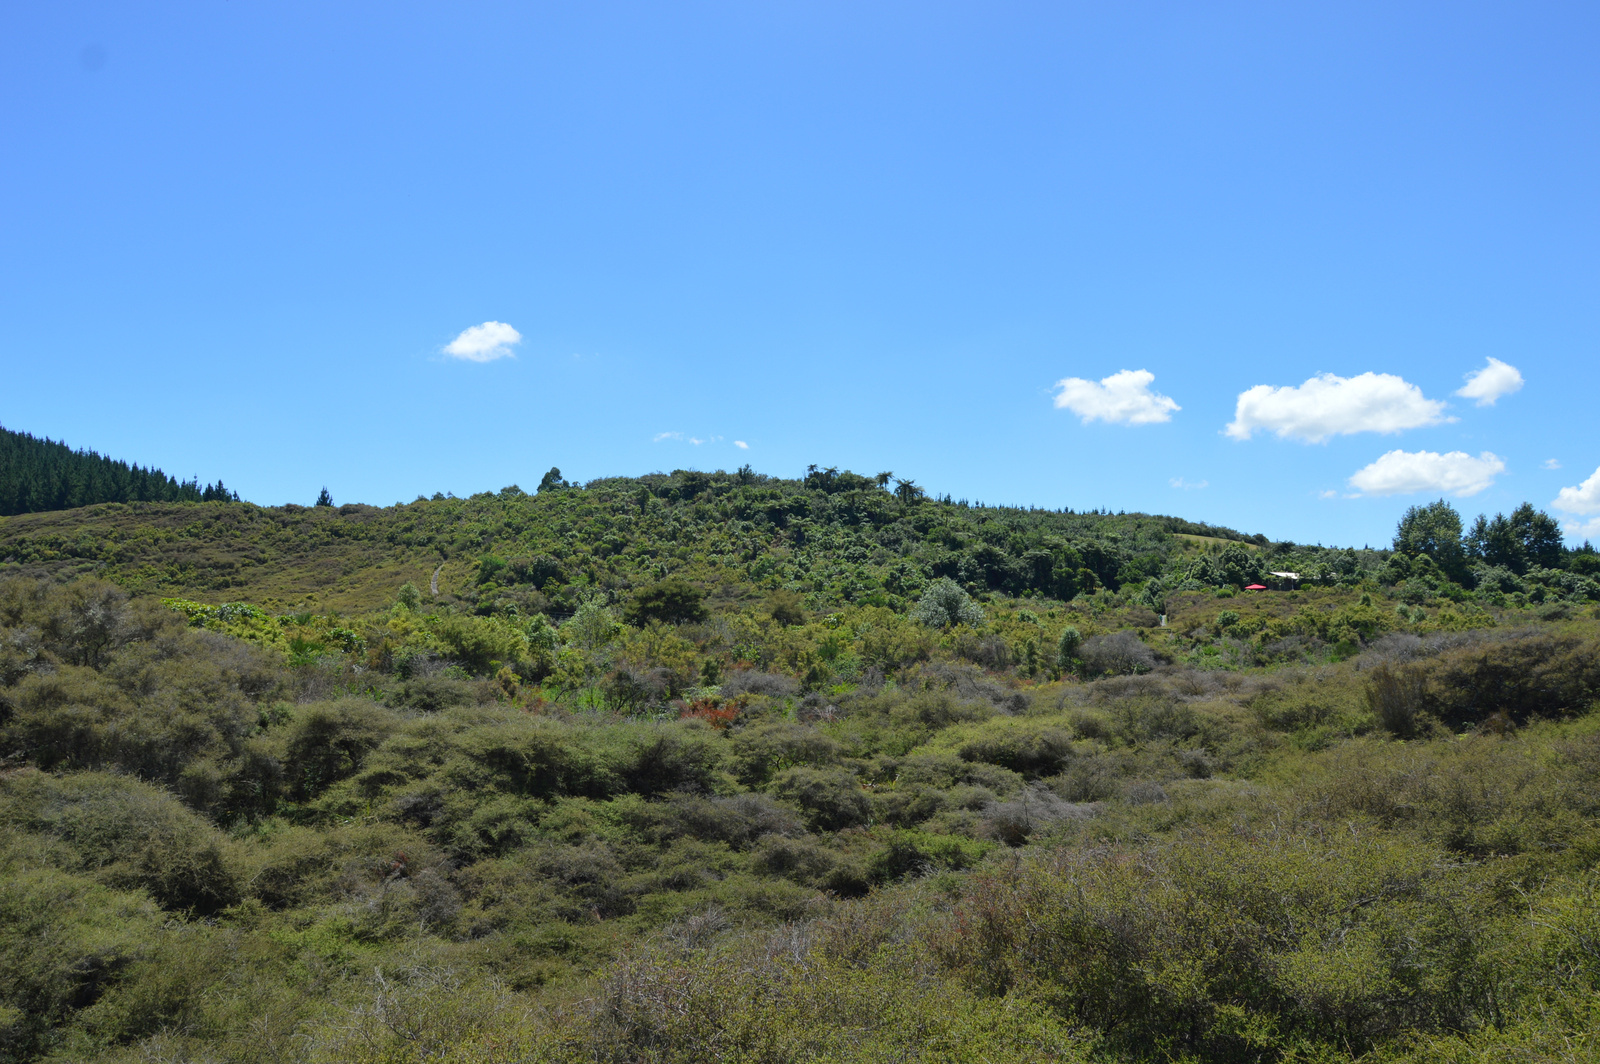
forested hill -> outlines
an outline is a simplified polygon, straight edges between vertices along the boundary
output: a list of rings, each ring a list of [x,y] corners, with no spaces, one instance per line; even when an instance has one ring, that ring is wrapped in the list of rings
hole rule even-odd
[[[0,525],[0,561],[57,572],[95,571],[133,590],[284,606],[312,597],[321,608],[360,609],[385,605],[408,579],[427,590],[437,570],[439,593],[468,600],[481,612],[568,612],[586,588],[622,592],[673,574],[726,596],[788,584],[815,604],[905,605],[929,580],[946,575],[977,591],[1069,599],[1081,592],[1118,588],[1182,569],[1180,559],[1204,545],[1246,539],[1232,530],[1161,516],[989,507],[923,497],[912,484],[822,469],[788,481],[744,470],[732,473],[683,471],[568,485],[556,473],[533,495],[513,487],[463,498],[440,496],[386,508],[363,505],[264,508],[242,503],[199,505],[115,505],[13,518]]]
[[[102,456],[91,450],[73,450],[63,443],[0,427],[0,516],[69,509],[105,502],[189,502],[237,500],[237,495],[224,487],[222,480],[202,487],[198,480],[180,481],[153,467],[142,467]]]
[[[408,580],[431,593],[430,598],[483,615],[565,615],[594,590],[617,600],[669,576],[680,577],[727,606],[782,588],[802,595],[809,610],[878,605],[904,612],[933,580],[948,577],[976,595],[1069,601],[1080,595],[1156,610],[1173,593],[1269,580],[1272,570],[1300,572],[1303,585],[1354,586],[1366,580],[1395,589],[1409,599],[1520,596],[1588,598],[1598,568],[1593,550],[1564,551],[1549,519],[1527,507],[1464,531],[1458,514],[1445,503],[1413,509],[1400,530],[1400,551],[1309,546],[1158,515],[985,506],[926,497],[910,482],[814,468],[802,479],[769,478],[746,468],[731,473],[686,471],[567,484],[554,469],[532,495],[514,486],[462,498],[441,495],[385,508],[356,504],[265,508],[243,503],[126,504],[10,517],[0,523],[0,565],[61,575],[94,572],[136,592],[178,595],[214,603],[241,599],[271,608],[362,610],[385,606]]]

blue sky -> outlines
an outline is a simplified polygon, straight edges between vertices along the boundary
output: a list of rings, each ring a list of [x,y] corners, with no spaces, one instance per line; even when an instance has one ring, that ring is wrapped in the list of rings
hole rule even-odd
[[[324,483],[341,503],[533,485],[552,464],[576,480],[693,466],[797,475],[809,462],[910,476],[933,492],[989,502],[1166,512],[1303,541],[1382,544],[1406,506],[1446,494],[1469,516],[1532,501],[1600,539],[1600,285],[1600,8],[1582,4],[585,4],[194,2],[135,5],[63,1],[0,8],[0,424],[235,487],[253,502],[310,502]],[[1476,397],[1455,393],[1487,366]]]

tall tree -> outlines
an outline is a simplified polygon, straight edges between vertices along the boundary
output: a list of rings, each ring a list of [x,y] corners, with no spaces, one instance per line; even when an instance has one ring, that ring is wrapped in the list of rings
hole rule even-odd
[[[1394,550],[1413,556],[1426,555],[1451,579],[1459,582],[1466,574],[1466,556],[1462,541],[1462,525],[1459,513],[1444,499],[1426,505],[1410,507],[1399,522],[1394,540]]]
[[[1465,546],[1469,556],[1488,565],[1504,567],[1520,574],[1531,568],[1559,568],[1563,563],[1565,551],[1559,525],[1550,515],[1525,502],[1508,517],[1498,512],[1492,519],[1480,514],[1465,538]]]

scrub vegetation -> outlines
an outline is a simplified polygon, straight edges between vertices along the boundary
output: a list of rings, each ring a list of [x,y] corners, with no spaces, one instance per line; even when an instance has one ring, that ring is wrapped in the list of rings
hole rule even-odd
[[[787,482],[744,470],[567,484],[554,469],[539,488],[400,505],[261,508],[237,501],[107,504],[0,520],[0,1061],[1476,1061],[1594,1060],[1600,1007],[1600,597],[1592,549],[1566,550],[1531,506],[1466,528],[1446,503],[1413,509],[1386,550],[1307,547],[1165,517],[1002,508],[927,498],[909,481],[820,470]]]

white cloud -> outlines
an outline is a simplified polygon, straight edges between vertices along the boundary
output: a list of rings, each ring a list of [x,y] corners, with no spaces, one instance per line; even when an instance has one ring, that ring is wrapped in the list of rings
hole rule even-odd
[[[1570,538],[1589,540],[1600,537],[1600,516],[1586,522],[1570,521],[1563,526],[1563,530]]]
[[[1478,406],[1491,406],[1501,397],[1519,390],[1524,386],[1524,379],[1516,368],[1496,358],[1488,357],[1486,366],[1467,375],[1465,386],[1455,392],[1457,396],[1476,400]]]
[[[1545,460],[1542,464],[1542,468],[1549,470],[1558,470],[1562,468],[1562,463],[1554,458]]]
[[[1168,422],[1172,412],[1182,409],[1175,401],[1150,389],[1155,375],[1145,370],[1121,370],[1097,382],[1076,378],[1066,378],[1057,382],[1054,387],[1060,390],[1054,401],[1055,407],[1070,410],[1081,417],[1084,425],[1096,420],[1134,425]]]
[[[746,442],[741,440],[735,440],[733,445],[742,450],[748,450],[750,445]]]
[[[1193,490],[1202,489],[1208,486],[1209,482],[1203,479],[1197,482],[1191,482],[1182,477],[1176,477],[1169,480],[1170,485],[1174,488],[1185,490]]]
[[[669,431],[659,433],[653,437],[652,442],[657,443],[668,440],[688,443],[695,446],[719,442],[724,438],[720,436],[712,436],[704,438],[689,436],[679,431]]]
[[[520,342],[522,335],[510,325],[495,321],[490,321],[465,329],[443,349],[445,354],[454,358],[482,363],[505,357],[512,357],[511,347]]]
[[[1411,452],[1392,450],[1350,477],[1349,484],[1363,494],[1380,496],[1425,491],[1467,496],[1478,493],[1492,484],[1494,477],[1505,470],[1504,460],[1490,452],[1485,451],[1475,458],[1465,452],[1455,451],[1443,454],[1427,451]]]
[[[1330,489],[1319,493],[1318,498],[1327,499],[1337,498],[1340,492]]]
[[[1551,505],[1555,508],[1570,513],[1582,515],[1600,513],[1600,467],[1593,474],[1578,486],[1562,488]]]
[[[1394,375],[1368,372],[1348,379],[1327,373],[1311,378],[1298,387],[1255,386],[1238,395],[1235,420],[1226,427],[1226,434],[1240,440],[1249,439],[1256,428],[1274,431],[1280,438],[1291,437],[1315,444],[1335,435],[1369,432],[1388,434],[1445,422],[1443,401],[1427,400],[1419,388]]]

